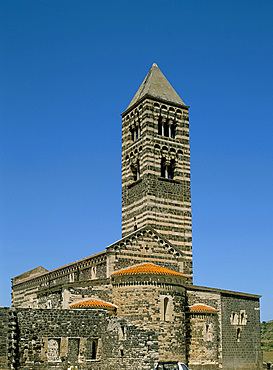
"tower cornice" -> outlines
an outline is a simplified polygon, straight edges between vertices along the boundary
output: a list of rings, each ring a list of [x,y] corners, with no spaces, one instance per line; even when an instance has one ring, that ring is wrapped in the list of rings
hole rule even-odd
[[[161,102],[170,105],[185,109],[189,109],[191,107],[183,104],[179,104],[172,101],[167,100],[162,98],[153,96],[154,95],[147,94],[137,101],[132,105],[127,108],[121,115],[123,117],[127,114],[146,99],[150,99],[157,102]]]

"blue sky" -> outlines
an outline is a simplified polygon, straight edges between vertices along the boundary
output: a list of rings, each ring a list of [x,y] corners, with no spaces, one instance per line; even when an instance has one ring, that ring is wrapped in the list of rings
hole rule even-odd
[[[273,88],[273,1],[225,0],[111,1],[74,1],[66,0],[0,1],[0,6],[0,245],[0,306],[10,306],[10,278],[40,265],[52,269],[100,251],[121,237],[121,113],[125,110],[151,66],[155,62],[190,109],[194,275],[194,284],[226,289],[261,294],[261,320],[273,320],[273,217],[272,213],[273,199],[273,118],[272,108]]]

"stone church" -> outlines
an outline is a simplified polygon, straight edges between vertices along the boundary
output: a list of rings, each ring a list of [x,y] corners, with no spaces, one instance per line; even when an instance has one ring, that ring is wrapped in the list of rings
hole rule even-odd
[[[155,63],[154,63],[122,117],[122,239],[106,247],[104,251],[50,271],[40,266],[12,279],[12,308],[0,308],[0,369],[92,369],[96,370],[125,369],[152,369],[157,360],[182,361],[192,370],[207,370],[226,369],[254,370],[263,368],[260,341],[259,296],[193,285],[192,250],[189,119],[189,108],[178,95]]]

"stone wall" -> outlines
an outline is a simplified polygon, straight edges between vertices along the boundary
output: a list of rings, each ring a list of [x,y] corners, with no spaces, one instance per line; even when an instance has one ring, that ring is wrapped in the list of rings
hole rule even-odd
[[[108,313],[102,310],[70,310],[14,309],[0,308],[0,316],[3,323],[0,329],[0,342],[1,348],[0,365],[2,370],[13,368],[30,370],[43,369],[67,369],[71,366],[77,366],[77,369],[90,369],[97,370],[114,368],[121,369],[133,368],[150,370],[157,358],[158,345],[157,336],[154,331],[138,328],[123,318],[110,317]],[[10,337],[13,341],[12,347]]]
[[[8,352],[9,354],[8,347],[8,341],[10,337],[9,330],[9,325],[10,321],[9,316],[10,309],[8,308],[1,308],[0,311],[0,369],[8,369]]]
[[[218,318],[218,314],[194,313],[189,315],[189,322],[190,330],[188,341],[189,339],[188,357],[189,365],[192,370],[197,370],[201,369],[214,370],[219,368],[219,342],[220,338],[219,333]]]
[[[196,304],[202,304],[207,305],[217,310],[217,314],[203,313],[196,313],[192,314],[188,313],[188,361],[189,365],[192,370],[206,369],[210,370],[217,369],[221,363],[221,305],[220,292],[216,290],[203,288],[196,286],[191,286],[187,292],[187,302],[188,306]]]
[[[259,300],[260,299],[245,295],[223,293],[221,294],[222,316],[222,329],[223,363],[223,368],[226,370],[252,370],[262,369],[262,356],[260,342],[260,325],[259,304]]]
[[[113,303],[118,305],[117,315],[129,318],[132,323],[158,332],[159,350],[159,360],[172,360],[186,362],[186,333],[185,310],[185,288],[177,282],[173,282],[176,278],[164,276],[159,277],[146,275],[145,276],[129,277],[123,276],[115,277],[113,284]]]
[[[226,370],[257,370],[262,368],[262,359],[260,341],[259,296],[196,286],[190,286],[187,292],[187,304],[190,306],[198,303],[207,305],[217,310],[217,315],[200,314],[189,315],[188,337],[189,345],[188,351],[189,355],[189,365],[192,370],[206,369],[213,370],[218,366]]]

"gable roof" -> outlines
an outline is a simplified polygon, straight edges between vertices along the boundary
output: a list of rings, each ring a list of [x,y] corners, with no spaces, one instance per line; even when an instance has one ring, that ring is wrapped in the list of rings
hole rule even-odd
[[[157,98],[180,105],[186,106],[185,104],[176,92],[163,74],[155,62],[151,68],[145,78],[132,100],[126,110],[126,111],[134,105],[145,96],[148,96]]]
[[[178,276],[187,278],[187,275],[168,269],[151,263],[144,263],[139,265],[131,267],[112,273],[111,276],[124,275],[131,275],[146,274],[167,275]]]
[[[128,240],[133,237],[137,237],[136,238],[144,232],[148,232],[155,237],[156,237],[161,240],[162,240],[163,244],[164,245],[168,246],[168,251],[169,249],[170,254],[173,254],[177,256],[183,256],[184,252],[179,249],[172,244],[168,239],[158,232],[150,225],[146,225],[142,227],[125,236],[121,239],[112,244],[107,247],[106,246],[106,251],[108,251],[115,250],[119,248]]]
[[[28,271],[13,278],[12,277],[12,281],[13,285],[23,282],[29,279],[32,279],[36,277],[44,274],[48,272],[48,270],[41,266],[39,266],[35,268]]]

